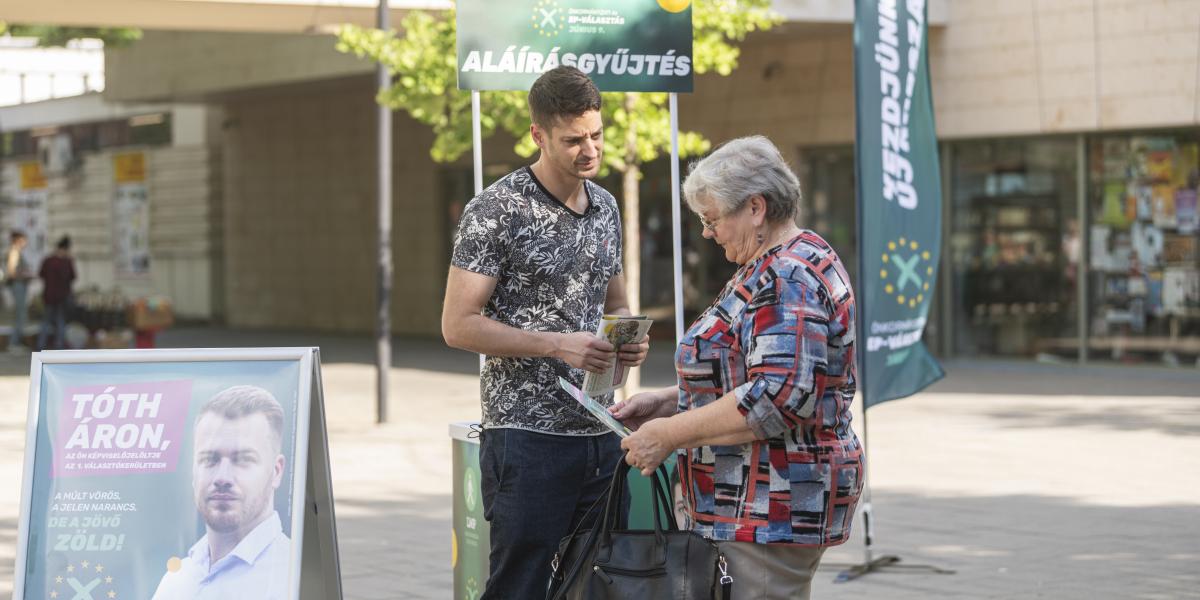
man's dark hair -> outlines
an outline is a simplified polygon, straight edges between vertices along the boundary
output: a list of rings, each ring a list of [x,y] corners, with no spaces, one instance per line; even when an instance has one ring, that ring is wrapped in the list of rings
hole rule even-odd
[[[26,235],[22,231],[16,230],[12,230],[10,234],[10,241],[15,242],[22,239],[26,239]]]
[[[69,250],[71,247],[71,240],[69,236],[64,235],[58,242],[56,248],[64,250]]]
[[[598,89],[590,78],[576,67],[560,66],[543,73],[535,82],[528,93],[528,102],[531,120],[544,129],[551,129],[560,117],[577,117],[591,110],[599,111],[601,107],[601,97]]]

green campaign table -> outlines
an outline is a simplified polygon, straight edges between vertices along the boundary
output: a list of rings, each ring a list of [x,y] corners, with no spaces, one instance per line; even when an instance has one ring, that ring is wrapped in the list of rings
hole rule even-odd
[[[489,525],[485,518],[480,486],[479,441],[472,432],[472,426],[478,426],[478,422],[459,422],[450,424],[449,431],[452,443],[453,497],[452,565],[454,576],[454,599],[459,600],[477,600],[481,595],[488,576],[488,559],[490,548]],[[630,529],[649,529],[653,527],[649,480],[631,469],[629,479],[631,496]],[[668,460],[668,470],[674,468],[674,457]]]

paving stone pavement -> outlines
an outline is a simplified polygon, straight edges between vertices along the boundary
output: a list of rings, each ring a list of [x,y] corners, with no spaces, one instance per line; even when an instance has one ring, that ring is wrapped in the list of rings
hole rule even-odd
[[[871,408],[869,442],[875,521],[875,553],[901,555],[903,564],[930,564],[956,571],[953,575],[886,571],[844,584],[832,583],[839,566],[863,559],[862,520],[851,543],[828,551],[814,588],[815,599],[1031,598],[1200,599],[1200,370],[957,361],[946,364],[948,378],[918,396]],[[317,345],[321,346],[340,552],[346,600],[451,597],[450,538],[451,500],[449,423],[479,417],[475,356],[446,349],[434,341],[397,341],[390,379],[392,423],[375,426],[372,342],[363,338],[182,328],[162,336],[161,345],[201,347]],[[11,594],[28,387],[28,356],[0,356],[0,480],[9,484],[0,487],[0,597]],[[643,376],[645,386],[670,384],[670,349],[657,349]],[[854,424],[862,435],[861,414]]]

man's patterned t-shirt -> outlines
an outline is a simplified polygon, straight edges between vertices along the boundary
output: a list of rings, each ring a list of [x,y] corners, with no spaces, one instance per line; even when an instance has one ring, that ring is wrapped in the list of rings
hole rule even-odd
[[[595,332],[602,316],[609,280],[622,271],[620,219],[614,196],[589,180],[584,183],[589,202],[583,214],[575,213],[547,191],[527,166],[502,178],[471,201],[464,210],[454,244],[452,266],[498,279],[494,291],[483,310],[484,316],[521,330],[544,332]],[[481,378],[482,424],[484,428],[513,428],[563,435],[597,435],[608,431],[558,386],[560,375],[581,386],[584,372],[553,358],[523,358],[487,356]],[[611,395],[597,399],[610,405]]]

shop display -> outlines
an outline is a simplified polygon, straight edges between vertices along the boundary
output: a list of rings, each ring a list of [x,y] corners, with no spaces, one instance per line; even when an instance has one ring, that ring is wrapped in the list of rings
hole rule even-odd
[[[92,334],[100,330],[116,330],[126,326],[126,309],[128,301],[118,290],[102,291],[98,288],[93,287],[77,291],[74,295],[74,301],[71,312],[68,316],[69,321],[80,323]]]
[[[1113,260],[1109,253],[1109,239],[1111,232],[1110,226],[1104,225],[1096,225],[1091,228],[1090,242],[1090,255],[1092,267],[1097,269],[1106,270],[1113,268]]]
[[[1172,228],[1177,226],[1177,220],[1175,202],[1176,188],[1170,185],[1156,185],[1151,188],[1151,200],[1154,225],[1161,227],[1167,227]]]
[[[130,326],[136,331],[154,331],[164,329],[172,325],[174,321],[174,316],[170,301],[161,297],[152,297],[150,298],[140,298],[130,303],[128,310]]]
[[[1200,353],[1200,269],[1197,234],[1200,224],[1197,208],[1197,192],[1200,187],[1200,144],[1181,137],[1164,135],[1106,138],[1092,144],[1093,223],[1090,243],[1091,335],[1111,349],[1114,358],[1128,359],[1127,349],[1136,348],[1153,355],[1159,353],[1168,364],[1178,364],[1178,353]]]
[[[149,342],[135,338],[135,334],[153,333],[171,326],[174,322],[174,314],[169,299],[162,297],[127,298],[119,289],[104,291],[94,286],[76,291],[68,320],[77,332],[70,345],[74,348],[129,348],[137,343],[140,347]]]
[[[1168,265],[1189,265],[1197,263],[1197,238],[1193,236],[1172,234],[1165,237],[1162,254],[1163,262]]]
[[[963,297],[967,313],[973,316],[975,326],[996,328],[992,338],[994,351],[1021,353],[1028,351],[1034,332],[1057,320],[1063,303],[1064,256],[1061,250],[1065,244],[1057,201],[1052,195],[979,196],[972,200],[967,221],[973,229],[970,266],[963,275]]]
[[[946,256],[952,268],[950,281],[954,299],[947,338],[955,352],[975,355],[1033,356],[1041,352],[1048,340],[1075,339],[1078,328],[1077,287],[1086,275],[1080,268],[1089,252],[1089,223],[1077,219],[1077,167],[1072,139],[1046,139],[973,141],[956,144],[952,157],[952,223]],[[1117,214],[1124,223],[1124,191],[1115,195]]]
[[[1200,227],[1200,215],[1197,211],[1197,190],[1182,188],[1176,190],[1175,201],[1176,225],[1180,234],[1195,235]]]
[[[1160,272],[1153,272],[1147,278],[1146,308],[1147,313],[1155,317],[1162,317],[1165,313],[1163,301],[1164,279],[1164,273]]]
[[[1172,315],[1186,315],[1192,312],[1200,310],[1200,270],[1193,268],[1179,268],[1173,267],[1165,270],[1163,282],[1163,309],[1165,313]]]
[[[1125,211],[1126,185],[1121,182],[1108,182],[1104,188],[1104,196],[1103,211],[1098,222],[1115,227],[1125,227],[1130,223]]]
[[[1133,226],[1131,234],[1132,251],[1141,263],[1146,265],[1159,264],[1163,254],[1164,238],[1162,231],[1153,225],[1147,225],[1137,221]]]

